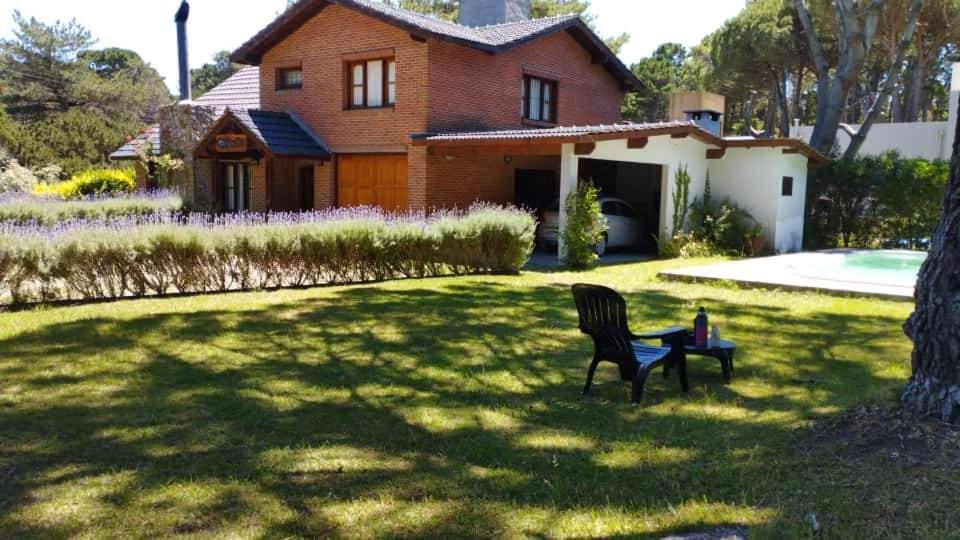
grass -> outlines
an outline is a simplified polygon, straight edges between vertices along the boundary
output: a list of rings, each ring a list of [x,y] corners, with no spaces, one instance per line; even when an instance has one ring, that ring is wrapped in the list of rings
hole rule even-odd
[[[808,516],[814,513],[826,537],[915,537],[957,534],[954,501],[960,483],[948,469],[894,460],[887,455],[837,452],[844,440],[810,428],[864,401],[889,402],[908,376],[910,345],[900,329],[909,304],[657,281],[656,272],[677,262],[610,266],[584,274],[530,273],[512,277],[446,278],[351,287],[128,301],[0,314],[0,537],[151,537],[155,536],[236,537],[633,537],[746,525],[756,537],[804,537],[812,534]],[[652,376],[641,408],[628,405],[629,385],[618,381],[612,364],[600,369],[592,396],[579,397],[592,344],[578,333],[568,285],[580,280],[613,285],[627,295],[634,330],[691,321],[697,307],[705,304],[724,335],[740,344],[735,382],[724,387],[716,360],[691,359],[691,395],[681,395],[676,381]]]

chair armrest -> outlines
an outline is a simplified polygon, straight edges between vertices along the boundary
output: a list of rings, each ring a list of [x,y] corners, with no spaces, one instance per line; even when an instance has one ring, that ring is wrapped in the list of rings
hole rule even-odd
[[[641,334],[632,334],[630,339],[665,339],[674,337],[680,335],[686,337],[687,331],[684,327],[671,327],[661,330],[653,332]]]

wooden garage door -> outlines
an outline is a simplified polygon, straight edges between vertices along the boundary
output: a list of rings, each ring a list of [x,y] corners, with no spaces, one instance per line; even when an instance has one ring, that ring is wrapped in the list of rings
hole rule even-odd
[[[342,207],[357,206],[377,206],[387,210],[406,210],[408,206],[407,163],[407,155],[394,155],[341,155],[338,159],[338,205]]]

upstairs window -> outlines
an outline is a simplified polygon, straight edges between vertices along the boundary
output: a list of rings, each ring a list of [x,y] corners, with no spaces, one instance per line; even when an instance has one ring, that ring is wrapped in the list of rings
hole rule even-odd
[[[396,61],[392,58],[382,58],[348,63],[349,89],[348,108],[370,108],[393,107],[396,102]]]
[[[300,89],[303,87],[303,73],[302,68],[282,68],[277,71],[277,90]]]
[[[555,124],[557,120],[557,96],[558,82],[531,76],[525,76],[522,85],[522,108],[523,118],[531,121]]]

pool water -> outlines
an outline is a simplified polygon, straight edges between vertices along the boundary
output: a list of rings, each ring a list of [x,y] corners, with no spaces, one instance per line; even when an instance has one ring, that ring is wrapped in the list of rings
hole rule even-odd
[[[820,253],[803,261],[799,261],[792,267],[799,275],[817,279],[906,287],[914,287],[921,267],[927,256],[924,252],[893,250],[877,250],[825,253]]]

